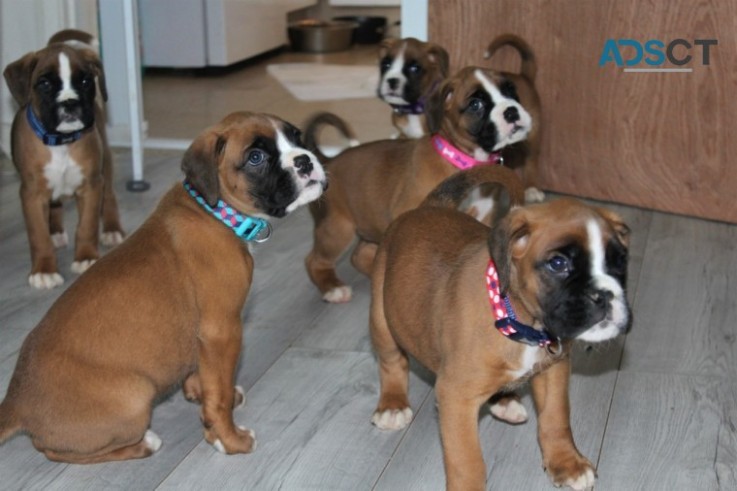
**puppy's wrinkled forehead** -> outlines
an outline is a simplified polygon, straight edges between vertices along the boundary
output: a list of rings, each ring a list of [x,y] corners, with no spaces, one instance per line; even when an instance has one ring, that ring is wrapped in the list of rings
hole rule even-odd
[[[520,102],[514,84],[498,72],[469,67],[460,72],[456,81],[455,98],[459,103],[471,96],[481,94],[485,94],[492,103],[496,104],[501,101],[510,99]]]
[[[232,155],[233,152],[239,152],[246,148],[255,147],[261,148],[273,154],[284,154],[301,145],[299,131],[292,125],[279,119],[261,115],[249,114],[247,119],[241,115],[235,115],[222,121],[218,133],[222,134],[227,143],[227,155]]]

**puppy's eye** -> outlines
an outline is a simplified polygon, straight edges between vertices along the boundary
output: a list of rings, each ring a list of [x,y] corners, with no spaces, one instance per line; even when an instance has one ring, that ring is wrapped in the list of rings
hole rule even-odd
[[[94,82],[93,78],[88,75],[81,79],[81,87],[85,89],[88,89],[92,87]]]
[[[415,74],[419,73],[421,70],[422,69],[421,66],[416,63],[411,63],[407,68],[410,73]]]
[[[391,64],[391,59],[387,58],[385,58],[381,60],[380,64],[380,68],[382,72],[386,71],[390,68]]]
[[[472,112],[479,112],[483,110],[485,106],[484,102],[481,99],[475,98],[470,101],[468,105],[468,109]]]
[[[546,262],[546,266],[548,270],[557,275],[566,275],[570,273],[571,267],[570,261],[567,257],[560,255],[555,255]]]
[[[38,89],[42,90],[40,91],[48,92],[52,89],[52,85],[49,79],[45,78],[46,77],[41,77],[38,81],[36,85]]]
[[[260,166],[268,160],[268,156],[263,150],[257,149],[252,149],[249,153],[247,157],[247,163],[252,166]]]

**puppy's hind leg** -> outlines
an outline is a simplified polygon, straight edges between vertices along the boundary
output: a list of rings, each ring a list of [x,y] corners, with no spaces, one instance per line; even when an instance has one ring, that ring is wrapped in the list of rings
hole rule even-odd
[[[49,230],[52,242],[56,249],[63,248],[68,245],[68,236],[64,228],[63,217],[63,204],[58,201],[53,201],[50,203],[49,216]]]
[[[384,313],[383,301],[384,263],[377,258],[372,278],[372,299],[370,313],[370,331],[372,343],[379,364],[380,388],[380,398],[376,409],[372,417],[372,423],[381,429],[390,430],[398,430],[408,426],[413,416],[408,397],[409,365],[408,357],[395,340],[388,327]]]
[[[352,254],[351,261],[353,265],[358,271],[367,276],[370,276],[378,246],[377,244],[360,240],[356,246]]]
[[[335,269],[337,261],[355,237],[355,226],[348,217],[337,213],[326,203],[320,202],[309,206],[315,219],[314,242],[312,250],[305,259],[306,266],[309,277],[321,292],[324,300],[331,303],[344,303],[350,301],[352,294],[351,288],[343,283],[337,276]]]
[[[81,464],[86,464],[135,459],[145,458],[150,456],[159,450],[162,444],[161,440],[152,430],[147,430],[142,439],[138,442],[133,444],[95,455],[82,455],[66,452],[62,452],[50,450],[41,450],[50,461],[63,462]]]

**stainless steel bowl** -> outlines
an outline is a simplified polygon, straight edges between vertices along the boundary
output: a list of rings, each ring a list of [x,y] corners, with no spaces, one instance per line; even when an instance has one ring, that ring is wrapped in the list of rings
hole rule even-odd
[[[288,34],[291,46],[296,51],[304,52],[321,53],[340,51],[348,49],[352,45],[353,32],[358,26],[358,22],[340,21],[331,21],[303,20],[292,24],[288,28]]]

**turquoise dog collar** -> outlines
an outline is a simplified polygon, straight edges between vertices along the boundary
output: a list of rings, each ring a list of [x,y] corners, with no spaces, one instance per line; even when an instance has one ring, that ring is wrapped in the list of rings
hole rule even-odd
[[[237,236],[246,241],[253,241],[259,243],[267,241],[271,237],[272,229],[270,223],[264,219],[248,216],[240,213],[224,201],[219,199],[215,207],[209,206],[202,195],[186,180],[182,183],[188,193],[193,197],[198,204],[206,210],[214,217],[233,231]]]

